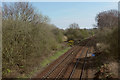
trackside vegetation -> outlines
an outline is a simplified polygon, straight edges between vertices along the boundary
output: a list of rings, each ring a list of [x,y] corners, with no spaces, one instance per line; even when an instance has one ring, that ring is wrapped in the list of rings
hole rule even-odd
[[[80,41],[84,40],[89,37],[94,36],[96,40],[93,41],[95,49],[95,55],[96,61],[94,61],[97,66],[99,65],[100,70],[108,65],[105,64],[114,61],[118,62],[119,61],[120,61],[118,57],[119,53],[118,50],[118,38],[119,40],[118,33],[119,29],[118,28],[118,24],[120,20],[118,20],[120,15],[118,11],[116,10],[110,10],[101,12],[97,14],[95,20],[97,24],[95,28],[91,29],[85,29],[87,28],[81,29],[81,28],[77,23],[73,23],[69,25],[67,29],[60,29],[55,26],[56,25],[50,23],[51,19],[47,16],[43,14],[37,12],[37,10],[33,5],[28,2],[16,2],[12,3],[8,3],[10,4],[2,3],[2,55],[2,77],[5,78],[29,78],[46,67],[49,64],[63,54],[69,49],[70,49],[72,45],[80,44]],[[68,42],[68,44],[65,43]],[[100,66],[103,65],[103,67]]]
[[[95,62],[97,66],[98,64],[98,68],[96,74],[95,78],[96,77],[98,79],[102,79],[109,80],[111,77],[111,79],[115,79],[115,77],[119,77],[119,71],[118,67],[119,63],[120,60],[118,56],[119,56],[119,51],[118,51],[119,49],[118,44],[119,40],[118,42],[119,38],[118,35],[119,30],[118,26],[119,28],[118,24],[120,20],[117,20],[120,18],[117,16],[120,16],[119,12],[116,10],[110,10],[101,12],[99,14],[98,13],[95,19],[97,23],[96,35],[96,39],[97,45],[96,43],[97,51],[99,52],[95,53],[99,55],[97,57],[96,55],[96,60]]]
[[[55,25],[48,23],[50,22],[50,18],[41,14],[38,14],[35,10],[35,9],[30,3],[22,2],[18,2],[14,3],[8,4],[3,3],[2,14],[3,12],[2,19],[2,25],[3,33],[2,37],[3,41],[3,51],[2,49],[3,57],[3,63],[2,61],[3,67],[2,69],[3,77],[13,77],[11,78],[18,77],[26,77],[26,74],[30,74],[30,70],[31,71],[35,69],[41,65],[42,60],[44,60],[44,59],[52,54],[56,54],[54,53],[59,50],[64,49],[64,45],[62,44],[63,36],[62,30],[58,29]]]
[[[3,33],[2,37],[3,41],[2,42],[3,46],[3,50],[2,51],[3,55],[2,64],[3,64],[2,68],[3,78],[6,77],[16,78],[17,77],[21,78],[30,77],[31,74],[33,74],[34,70],[38,69],[45,66],[58,57],[64,53],[68,49],[64,41],[69,40],[81,40],[94,34],[92,30],[82,29],[80,29],[78,24],[76,23],[70,24],[69,28],[65,30],[57,28],[54,24],[50,24],[50,19],[49,17],[39,13],[37,11],[30,3],[26,2],[16,2],[14,3],[8,3],[10,4],[3,3],[2,12],[2,28]],[[61,51],[62,48],[65,51]],[[73,45],[73,43],[69,45]]]
[[[83,29],[80,29],[79,25],[77,23],[73,23],[68,26],[70,27],[65,30],[65,35],[67,36],[68,40],[82,40],[86,38],[94,35],[94,31],[91,29],[85,29],[87,28]]]
[[[113,59],[111,60],[115,59],[113,60],[118,60],[118,16],[119,14],[117,10],[109,10],[107,11],[102,12],[97,15],[95,21],[96,19],[98,29],[96,34],[97,40],[98,44],[99,42],[99,47],[98,45],[100,52],[104,52],[104,54],[105,52],[104,57],[106,57],[108,61],[108,56],[110,60]]]

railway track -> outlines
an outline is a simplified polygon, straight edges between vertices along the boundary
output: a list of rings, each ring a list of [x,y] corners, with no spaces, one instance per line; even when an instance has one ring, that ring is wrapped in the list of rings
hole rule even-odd
[[[61,62],[60,62],[51,69],[53,70],[48,71],[46,75],[42,77],[45,78],[43,80],[47,79],[48,78],[55,78],[53,77],[58,76],[56,75],[58,71],[61,71],[61,69],[66,67],[66,63],[67,65],[70,61],[70,58],[71,60],[74,55],[75,57],[75,54],[79,51],[80,47],[78,47],[74,50],[61,60]]]
[[[72,70],[71,74],[69,76],[68,80],[71,80],[72,77],[75,72],[76,69],[79,63],[81,55],[84,53],[84,49],[83,48],[82,52],[76,62],[73,69]],[[84,67],[85,63],[84,61],[82,68],[80,76],[80,80],[81,79]],[[87,55],[88,51],[88,49],[86,53]]]
[[[68,71],[68,72],[64,74],[67,74],[63,77],[66,78],[69,80],[74,79],[78,79],[79,77],[79,80],[82,80],[82,74],[83,76],[85,66],[87,55],[90,51],[91,49],[91,47],[84,47],[83,48],[79,54],[78,52],[78,56],[75,58],[75,62],[74,63],[73,61],[74,65],[72,63],[71,67],[72,66]],[[84,58],[82,62],[81,59],[83,58]],[[88,44],[86,44],[86,46],[90,45]],[[89,42],[88,41],[88,43],[89,43]],[[70,72],[70,70],[71,70],[71,71]]]
[[[84,42],[84,46],[75,46],[72,48],[67,52],[58,58],[58,59],[48,66],[48,68],[47,68],[42,72],[35,77],[38,78],[42,80],[52,79],[57,80],[63,78],[61,79],[66,78],[68,78],[66,79],[71,80],[73,78],[80,78],[78,79],[82,80],[82,75],[83,75],[86,62],[87,55],[90,51],[91,47],[88,47],[89,43],[91,40],[92,39],[88,39],[88,41]]]

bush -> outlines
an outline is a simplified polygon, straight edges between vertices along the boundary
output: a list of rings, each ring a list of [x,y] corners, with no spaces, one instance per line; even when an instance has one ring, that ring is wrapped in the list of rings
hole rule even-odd
[[[18,21],[8,20],[4,20],[3,23],[3,72],[7,73],[7,69],[14,70],[14,68],[21,68],[19,67],[24,66],[24,69],[26,69],[30,67],[26,65],[34,65],[34,63],[27,64],[30,62],[35,59],[38,58],[40,59],[41,56],[44,56],[49,54],[51,50],[53,50],[57,49],[57,46],[59,46],[59,41],[56,40],[56,37],[60,37],[58,35],[54,35],[51,31],[51,30],[48,29],[49,25],[50,24],[40,24],[34,25],[30,23]],[[26,72],[27,72],[27,70],[23,70]]]
[[[97,40],[99,43],[103,44],[101,47],[105,49],[103,50],[102,51],[107,54],[105,54],[106,56],[104,57],[115,58],[113,59],[118,59],[118,28],[116,27],[114,27],[114,29],[105,28],[102,30],[98,30],[100,31],[96,34]],[[106,47],[105,48],[105,46],[106,46]]]
[[[103,53],[105,53],[104,55],[106,56],[103,56],[108,58],[108,56],[110,60],[111,58],[115,59],[118,59],[118,18],[119,14],[117,10],[107,10],[109,11],[104,11],[100,13],[97,15],[95,21],[96,19],[98,30],[96,31],[98,31],[96,35],[98,42],[102,44],[104,46],[100,46],[104,48]]]
[[[92,30],[86,29],[76,29],[68,28],[66,31],[65,35],[68,37],[68,40],[81,40],[93,35],[92,32]]]
[[[2,23],[3,35],[2,39],[3,49],[2,48],[3,56],[3,64],[3,77],[15,77],[23,75],[29,74],[29,71],[32,71],[35,67],[39,67],[40,65],[40,61],[44,58],[42,57],[46,57],[51,54],[53,50],[56,50],[61,47],[60,43],[62,42],[63,34],[59,28],[58,30],[55,26],[48,23],[48,17],[44,16],[41,13],[40,16],[36,18],[36,17],[33,18],[33,16],[37,16],[40,14],[36,14],[33,7],[24,7],[28,5],[28,3],[15,3],[12,5],[8,6],[4,6],[3,11],[3,19]],[[32,8],[33,12],[34,13],[28,15],[31,15],[30,20],[27,14],[28,13],[20,15],[13,13],[11,14],[8,12],[12,12],[8,10],[13,10],[14,12],[18,11],[19,14],[19,11],[16,9],[12,9],[16,7],[19,7],[21,10],[20,9],[20,14],[22,10],[25,10],[27,11],[28,8]],[[25,20],[21,17],[26,16],[26,19]],[[54,30],[54,29],[58,32],[53,32]],[[24,5],[25,6],[20,6],[20,5]],[[9,14],[9,15],[6,16],[6,14]],[[16,17],[13,16],[15,15]],[[19,5],[16,5],[17,4]]]

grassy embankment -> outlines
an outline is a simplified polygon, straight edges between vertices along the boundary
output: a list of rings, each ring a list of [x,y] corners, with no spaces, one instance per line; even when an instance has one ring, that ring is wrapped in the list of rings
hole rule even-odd
[[[41,67],[37,68],[31,72],[30,71],[30,75],[29,73],[26,77],[31,77],[38,72],[39,69],[40,71],[46,67],[47,67],[47,65],[51,63],[62,55],[70,49],[70,47],[68,47],[62,50],[57,51],[52,55],[48,57],[47,57],[42,61],[40,62],[40,66]]]
[[[23,78],[27,76],[28,78],[28,75],[33,73],[33,71],[39,68],[40,68],[41,62],[48,57],[52,55],[57,51],[64,49],[66,47],[63,43],[63,36],[64,38],[63,30],[62,30],[58,28],[54,25],[49,23],[49,17],[43,15],[36,12],[34,7],[29,3],[14,3],[12,4],[3,4],[2,13],[3,13],[2,16],[2,51],[2,77],[5,78],[14,78],[21,77]],[[56,53],[56,56],[58,56],[58,53]],[[45,63],[43,62],[45,66],[46,62],[45,60]]]
[[[69,49],[71,48],[69,47],[67,48],[66,48],[63,50],[57,51],[54,55],[49,57],[41,62],[41,66],[44,67],[48,64],[49,64],[54,60],[58,58],[60,56],[66,52],[67,52],[68,48]]]

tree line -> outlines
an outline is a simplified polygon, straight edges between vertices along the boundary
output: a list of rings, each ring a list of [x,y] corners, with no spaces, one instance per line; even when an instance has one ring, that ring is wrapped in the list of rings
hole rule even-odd
[[[40,62],[46,57],[52,54],[56,51],[63,48],[64,47],[62,43],[63,41],[64,36],[67,36],[68,40],[81,40],[86,38],[95,34],[98,42],[103,44],[104,49],[100,49],[100,50],[105,52],[107,57],[114,56],[111,58],[118,58],[117,53],[118,55],[118,15],[119,17],[118,12],[117,10],[112,10],[101,12],[97,14],[95,19],[97,23],[97,28],[93,29],[80,29],[79,25],[77,23],[73,23],[68,26],[70,27],[65,30],[60,29],[55,26],[54,24],[50,24],[50,19],[49,17],[39,13],[37,11],[30,3],[26,2],[17,2],[8,4],[3,3],[2,12],[2,49],[3,57],[2,62],[3,66],[2,70],[3,74],[3,77],[11,77],[22,76],[26,76],[26,74],[29,74],[29,71],[34,69],[37,67],[35,66],[40,66]]]
[[[118,26],[119,22],[119,17],[120,15],[118,11],[116,10],[110,10],[101,12],[99,14],[98,13],[95,19],[97,23],[97,29],[98,27],[96,35],[97,41],[97,42],[101,44],[100,47],[102,48],[98,49],[105,54],[102,55],[104,59],[107,59],[107,61],[110,60],[119,60],[118,56],[119,54],[118,49],[119,51],[118,42],[119,38],[118,36],[119,32],[118,34],[119,30]],[[109,60],[108,58],[109,56]]]
[[[55,25],[48,23],[50,22],[50,18],[48,16],[44,16],[43,14],[38,13],[34,7],[30,3],[26,2],[16,2],[14,3],[8,3],[10,4],[3,3],[2,12],[2,37],[2,44],[3,44],[2,49],[3,57],[2,62],[3,66],[2,70],[3,74],[3,77],[10,77],[27,76],[27,74],[30,74],[30,71],[35,70],[37,66],[38,67],[40,66],[40,62],[46,57],[52,54],[56,51],[63,48],[64,46],[61,44],[63,39],[63,35],[62,30],[58,29]]]

